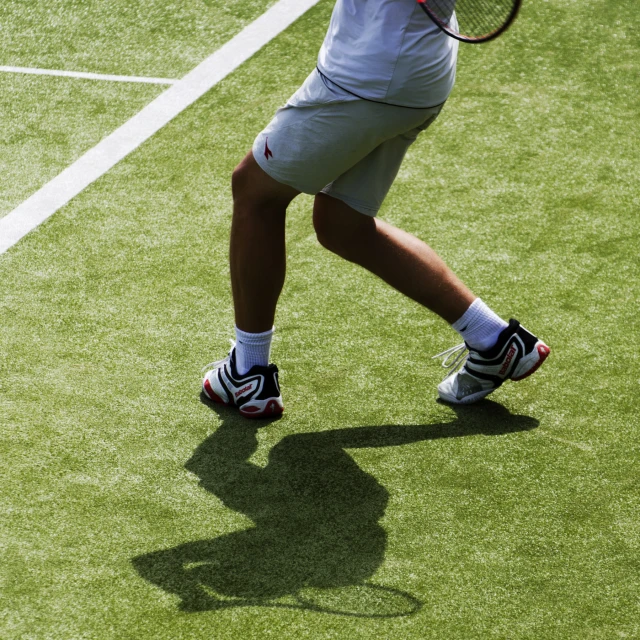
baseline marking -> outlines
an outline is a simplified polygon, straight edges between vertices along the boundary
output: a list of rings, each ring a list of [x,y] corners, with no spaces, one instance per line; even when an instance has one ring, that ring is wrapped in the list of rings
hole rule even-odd
[[[79,72],[21,67],[5,66],[0,66],[0,72],[65,77],[107,81],[156,84],[164,84],[171,85],[179,81],[175,79],[131,76],[100,74],[88,72]]]
[[[141,111],[104,139],[12,211],[0,220],[0,255],[6,251],[105,173],[218,83],[320,1],[316,0],[280,0],[237,35],[145,107]]]

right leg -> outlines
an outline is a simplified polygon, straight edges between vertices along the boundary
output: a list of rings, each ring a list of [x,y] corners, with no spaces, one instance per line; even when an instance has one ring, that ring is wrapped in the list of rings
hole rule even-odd
[[[320,192],[315,198],[313,220],[319,242],[326,248],[340,256],[363,267],[378,276],[394,288],[437,314],[450,324],[456,322],[475,300],[475,296],[430,247],[416,237],[381,220],[358,212],[342,201]]]
[[[358,212],[339,199],[321,193],[316,196],[314,211],[314,225],[320,243],[332,252],[367,269],[401,292],[441,316],[467,340],[466,334],[474,335],[479,339],[472,347],[468,342],[469,356],[461,370],[446,378],[438,387],[440,398],[453,403],[469,403],[478,401],[499,387],[505,379],[519,380],[534,373],[549,354],[549,347],[513,320],[507,324],[487,307],[460,281],[432,249],[419,239],[389,224]],[[462,363],[461,346],[441,353],[452,364],[457,354]]]

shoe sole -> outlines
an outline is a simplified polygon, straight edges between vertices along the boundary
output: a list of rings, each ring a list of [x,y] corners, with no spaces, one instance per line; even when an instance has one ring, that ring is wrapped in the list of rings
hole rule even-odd
[[[284,409],[282,402],[279,398],[269,398],[265,400],[256,400],[249,403],[240,408],[239,411],[244,417],[253,419],[274,417],[283,413]],[[216,394],[207,378],[205,377],[202,388],[205,396],[213,402],[228,406],[232,406],[236,407],[236,405],[224,401],[221,397]]]
[[[484,391],[469,395],[465,397],[460,399],[455,396],[448,395],[438,391],[440,399],[451,404],[472,404],[479,401],[494,391],[496,389],[489,389],[491,390]]]

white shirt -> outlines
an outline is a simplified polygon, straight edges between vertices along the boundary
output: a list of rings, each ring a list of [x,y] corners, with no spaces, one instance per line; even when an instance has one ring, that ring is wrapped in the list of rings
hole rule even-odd
[[[404,106],[421,108],[432,107],[442,103],[446,100],[454,85],[458,45],[458,41],[443,33],[424,12],[415,0],[337,0],[328,31],[318,57],[318,68],[322,74],[338,85],[362,98]]]

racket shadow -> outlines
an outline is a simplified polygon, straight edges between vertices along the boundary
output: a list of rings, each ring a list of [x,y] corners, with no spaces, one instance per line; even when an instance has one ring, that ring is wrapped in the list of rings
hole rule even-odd
[[[361,470],[345,449],[398,446],[422,441],[481,434],[494,436],[537,428],[538,420],[525,416],[513,415],[495,402],[485,401],[476,406],[456,408],[457,418],[449,423],[426,425],[391,425],[369,426],[288,435],[272,448],[265,468],[247,462],[257,448],[257,432],[271,421],[248,421],[225,407],[209,404],[221,417],[223,424],[196,449],[185,467],[199,477],[201,486],[219,498],[227,507],[247,516],[255,523],[251,528],[138,556],[131,561],[141,577],[165,591],[179,596],[181,611],[214,611],[232,607],[261,606],[308,610],[355,617],[384,618],[410,615],[420,610],[422,603],[408,592],[369,582],[384,560],[387,534],[379,523],[384,514],[389,493],[373,476]]]

